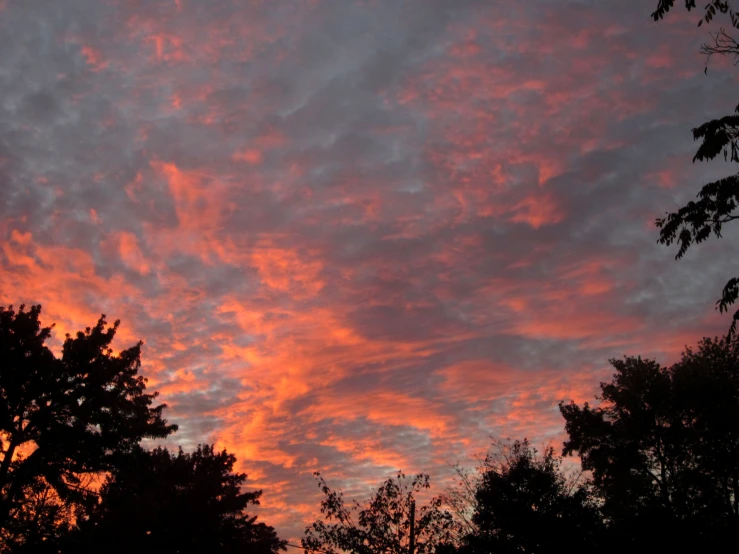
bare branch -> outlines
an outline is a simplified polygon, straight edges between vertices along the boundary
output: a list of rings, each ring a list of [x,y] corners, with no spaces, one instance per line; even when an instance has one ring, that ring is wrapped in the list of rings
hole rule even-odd
[[[713,43],[704,43],[701,47],[701,53],[706,56],[706,71],[712,55],[725,55],[734,57],[734,65],[739,65],[739,42],[727,33],[725,29],[721,28],[717,33],[709,33],[712,39]]]

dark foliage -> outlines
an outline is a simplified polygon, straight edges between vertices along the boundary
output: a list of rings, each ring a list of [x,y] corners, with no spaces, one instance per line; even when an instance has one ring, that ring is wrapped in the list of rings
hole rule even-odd
[[[736,210],[739,199],[739,174],[735,174],[703,186],[697,196],[699,200],[690,202],[676,211],[656,220],[656,224],[660,231],[659,242],[666,245],[679,244],[677,259],[682,258],[691,245],[703,242],[711,236],[721,237],[723,225],[738,218]],[[712,120],[692,130],[694,139],[702,142],[692,161],[709,161],[723,154],[724,160],[736,163],[739,159],[737,139],[739,135],[739,115],[730,115]],[[731,55],[739,64],[739,43],[722,29],[711,36],[714,44],[703,44],[702,51],[709,61],[712,55]],[[735,11],[730,0],[712,0],[706,4],[704,14],[698,24],[708,23],[718,14],[728,14],[733,27],[739,28],[739,12]],[[715,304],[722,314],[739,299],[739,278],[734,277],[724,285],[721,297]],[[651,14],[655,21],[662,19],[674,6],[674,0],[658,0],[657,9]],[[729,334],[735,333],[739,315],[739,309],[734,314]],[[690,10],[696,7],[696,0],[685,0],[685,7]],[[739,114],[739,105],[734,112]]]
[[[731,0],[709,0],[704,7],[704,13],[697,23],[700,27],[704,22],[709,24],[717,14],[728,14],[731,20],[733,26],[739,28],[739,16],[732,7]],[[676,0],[658,0],[657,8],[650,16],[656,21],[662,20],[674,6]],[[684,5],[689,12],[696,7],[696,0],[684,0]]]
[[[572,403],[560,405],[569,439],[564,446],[564,454],[578,453],[583,469],[592,472],[594,488],[603,501],[602,511],[610,528],[611,546],[622,548],[715,548],[739,527],[739,342],[735,339],[703,339],[696,353],[688,348],[678,363],[666,369],[653,361],[630,357],[611,361],[616,371],[611,382],[601,384],[601,404],[595,408]]]
[[[416,510],[415,506],[419,493],[429,489],[429,476],[420,473],[409,480],[399,471],[396,478],[386,480],[364,505],[355,502],[349,508],[345,504],[342,491],[331,490],[321,476],[317,472],[318,485],[326,497],[320,505],[325,521],[316,521],[306,529],[302,544],[308,551],[330,553],[344,552],[356,554],[409,554],[411,521],[414,527],[414,554],[433,554],[439,547],[443,550],[459,536],[459,527],[451,513],[442,508],[442,499],[434,498]]]
[[[697,201],[692,201],[675,212],[668,214],[666,218],[657,219],[656,223],[660,231],[659,243],[670,245],[676,242],[679,246],[677,258],[683,257],[690,246],[708,239],[712,234],[720,238],[723,225],[738,218],[736,211],[739,201],[739,173],[707,184],[699,192]],[[693,130],[694,139],[701,139],[702,143],[693,160],[711,160],[722,154],[727,161],[739,162],[739,115],[733,115],[710,121]],[[716,304],[722,313],[739,298],[739,280],[733,277],[724,287],[722,297]],[[739,310],[734,315],[731,331],[734,332],[739,315]],[[739,105],[735,112],[739,114]]]
[[[0,530],[5,545],[19,545],[44,538],[46,531],[53,535],[65,527],[61,523],[70,507],[90,500],[90,489],[86,486],[89,476],[114,469],[118,459],[134,450],[143,438],[165,437],[177,429],[162,418],[163,405],[152,406],[157,393],[146,394],[145,379],[138,375],[140,364],[140,343],[116,355],[109,349],[119,323],[107,328],[104,316],[92,327],[64,341],[61,358],[57,358],[45,345],[52,329],[42,327],[39,320],[41,306],[35,306],[26,311],[22,305],[17,313],[12,307],[0,309]]]
[[[246,513],[246,506],[257,503],[262,491],[241,492],[240,488],[247,476],[242,473],[232,473],[236,458],[225,451],[219,452],[206,445],[191,453],[180,452],[173,454],[163,447],[150,451],[138,449],[113,471],[102,487],[99,504],[88,508],[81,516],[79,528],[64,551],[83,552],[182,554],[229,553],[273,554],[284,548],[284,542],[278,539],[273,529]]]
[[[472,530],[465,535],[458,550],[459,554],[554,552],[561,548],[563,537],[567,537],[568,547],[577,549],[594,548],[603,532],[603,526],[598,509],[586,482],[580,482],[579,476],[568,478],[561,469],[561,460],[550,447],[541,455],[525,441],[501,446],[488,454],[479,470],[480,475],[475,485],[471,518]]]
[[[515,442],[504,456],[487,456],[481,483],[476,492],[477,510],[473,519],[481,533],[472,539],[473,551],[510,553],[525,552],[555,552],[561,543],[561,537],[566,536],[571,548],[590,548],[595,545],[599,528],[599,514],[587,487],[568,482],[560,468],[561,461],[550,447],[541,456],[525,441]]]

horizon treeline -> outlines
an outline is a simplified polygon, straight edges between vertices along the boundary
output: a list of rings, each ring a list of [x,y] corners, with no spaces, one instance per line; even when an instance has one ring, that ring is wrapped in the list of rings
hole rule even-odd
[[[614,372],[611,380],[601,384],[597,405],[560,402],[566,436],[561,456],[550,446],[539,452],[525,439],[495,443],[477,469],[457,468],[457,484],[427,501],[431,478],[424,474],[387,478],[364,503],[346,501],[341,490],[331,489],[321,474],[314,474],[324,497],[320,505],[321,518],[306,528],[301,547],[306,551],[327,554],[463,554],[549,552],[565,548],[595,548],[604,552],[672,550],[711,551],[736,539],[739,528],[739,337],[733,336],[701,340],[695,349],[686,347],[679,361],[668,367],[637,356],[610,360]],[[235,456],[205,443],[190,452],[143,448],[142,439],[164,439],[178,430],[163,417],[166,405],[154,403],[159,393],[146,391],[146,379],[139,374],[141,342],[115,355],[110,346],[120,322],[108,325],[103,315],[95,325],[66,338],[59,358],[45,345],[52,328],[41,326],[41,306],[10,308],[0,309],[0,552],[28,553],[225,553],[248,552],[274,554],[288,546],[267,523],[248,513],[248,506],[258,504],[262,491],[242,491],[247,475],[234,472]],[[583,469],[578,472],[563,469],[564,456],[577,456]]]

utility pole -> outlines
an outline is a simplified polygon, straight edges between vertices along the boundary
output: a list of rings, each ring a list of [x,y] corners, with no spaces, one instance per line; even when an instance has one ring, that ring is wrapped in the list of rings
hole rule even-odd
[[[415,554],[415,500],[412,499],[410,509],[410,526],[409,549],[409,554]]]

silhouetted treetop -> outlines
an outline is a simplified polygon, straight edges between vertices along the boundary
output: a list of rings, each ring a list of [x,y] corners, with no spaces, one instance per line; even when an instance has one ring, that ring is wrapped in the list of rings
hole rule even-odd
[[[615,530],[614,536],[635,537],[644,533],[651,537],[668,536],[677,543],[703,544],[711,534],[716,539],[731,530],[739,528],[739,375],[739,343],[734,339],[703,339],[697,351],[687,348],[679,362],[668,368],[653,361],[634,357],[610,361],[616,371],[611,381],[601,384],[600,406],[594,407],[572,403],[560,405],[569,439],[564,443],[564,454],[579,454],[583,469],[591,471],[596,492],[603,500],[602,512]]]
[[[110,347],[119,324],[108,327],[103,315],[95,326],[64,339],[61,358],[57,358],[45,344],[51,333],[51,327],[42,327],[39,320],[41,306],[33,306],[27,312],[22,305],[17,312],[11,307],[0,309],[0,530],[7,531],[34,491],[40,492],[48,487],[62,504],[83,501],[88,495],[83,476],[113,470],[117,458],[134,450],[143,438],[165,437],[177,429],[161,416],[165,405],[152,405],[158,393],[146,393],[146,379],[139,375],[141,342],[115,356]]]
[[[432,498],[427,504],[416,506],[418,494],[430,487],[428,475],[418,474],[408,480],[402,472],[398,472],[395,478],[389,478],[378,488],[364,504],[354,503],[348,507],[345,503],[342,491],[330,489],[319,473],[314,474],[325,497],[321,504],[321,512],[325,518],[307,527],[301,543],[310,552],[368,554],[408,554],[411,548],[411,534],[413,537],[413,554],[433,554],[439,548],[451,544],[459,535],[459,526],[450,512],[442,508],[442,500],[438,497]]]
[[[550,447],[541,455],[525,440],[507,444],[498,444],[489,452],[480,468],[474,492],[474,507],[471,519],[474,525],[461,542],[460,554],[551,552],[560,550],[564,539],[570,548],[581,549],[594,547],[603,527],[597,507],[586,481],[567,477],[561,468],[561,460]]]
[[[107,544],[105,552],[116,553],[198,554],[202,553],[229,554],[233,553],[272,554],[284,549],[284,542],[279,539],[274,530],[247,513],[247,506],[259,504],[261,491],[242,492],[241,488],[247,477],[245,473],[233,473],[236,457],[224,451],[217,452],[212,446],[202,445],[190,454],[179,450],[175,455],[162,447],[149,451],[140,448],[120,463],[103,485],[99,505],[89,506],[81,517],[80,528],[71,544],[69,552],[97,552],[101,544]]]

